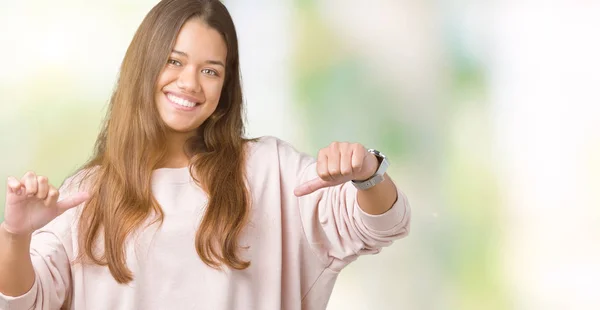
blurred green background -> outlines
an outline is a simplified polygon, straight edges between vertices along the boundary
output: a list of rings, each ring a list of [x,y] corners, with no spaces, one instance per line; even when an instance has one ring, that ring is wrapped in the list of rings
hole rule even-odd
[[[411,201],[413,215],[411,235],[375,256],[362,257],[341,273],[328,309],[600,309],[600,298],[594,284],[600,276],[600,200],[595,192],[600,184],[600,95],[594,90],[600,82],[600,43],[596,36],[600,6],[592,2],[568,2],[549,5],[542,1],[516,2],[463,0],[419,1],[278,0],[246,1],[225,1],[238,27],[249,136],[275,135],[314,155],[333,140],[360,142],[383,151],[391,159],[391,175]],[[157,1],[1,1],[0,6],[0,113],[0,176],[21,176],[29,169],[48,177],[56,187],[90,156],[124,52],[143,17]]]

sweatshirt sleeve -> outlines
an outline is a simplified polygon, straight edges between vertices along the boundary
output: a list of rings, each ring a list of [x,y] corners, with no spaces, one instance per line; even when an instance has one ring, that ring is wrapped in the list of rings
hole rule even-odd
[[[298,206],[305,235],[315,254],[330,268],[334,270],[340,270],[361,255],[379,253],[383,247],[389,246],[396,240],[408,235],[410,226],[410,207],[404,194],[398,189],[398,197],[391,209],[380,215],[370,215],[362,210],[357,201],[358,190],[349,182],[337,186],[320,189],[310,194],[298,198]],[[286,165],[281,168],[285,174],[292,174],[296,179],[294,187],[318,177],[316,169],[316,159],[303,153],[298,152],[290,145],[282,141],[279,147],[280,156],[286,156],[280,160]],[[295,188],[288,188],[292,193]]]
[[[70,297],[71,283],[70,256],[66,249],[72,249],[72,232],[73,220],[76,207],[64,213],[42,228],[33,233],[30,249],[30,255],[35,273],[35,279],[33,285],[29,291],[23,295],[15,297],[7,296],[0,294],[0,310],[49,310],[60,309]],[[73,179],[69,178],[59,190],[61,199],[74,192]]]
[[[58,238],[52,232],[39,230],[33,235],[32,240],[30,253],[35,273],[35,279],[32,287],[26,294],[16,297],[11,297],[0,294],[0,309],[11,310],[27,310],[31,309],[40,310],[60,309],[65,300],[70,284],[70,271],[69,260],[63,246]]]

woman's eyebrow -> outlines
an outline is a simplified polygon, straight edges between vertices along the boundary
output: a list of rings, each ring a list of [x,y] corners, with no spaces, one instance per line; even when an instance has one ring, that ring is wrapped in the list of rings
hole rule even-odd
[[[218,60],[207,60],[206,63],[215,65],[219,65],[223,67],[224,69],[225,67],[224,63]]]
[[[178,54],[182,56],[188,57],[188,55],[184,52],[176,50],[172,50],[172,53]]]

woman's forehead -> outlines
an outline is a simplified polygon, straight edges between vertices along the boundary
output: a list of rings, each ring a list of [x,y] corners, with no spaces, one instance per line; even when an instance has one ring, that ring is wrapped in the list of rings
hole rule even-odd
[[[200,61],[204,61],[207,59],[225,62],[227,55],[227,46],[221,34],[215,29],[210,27],[202,20],[198,18],[192,18],[185,23],[178,34],[176,40],[173,50],[186,54],[182,56],[188,57],[192,61],[196,60]]]

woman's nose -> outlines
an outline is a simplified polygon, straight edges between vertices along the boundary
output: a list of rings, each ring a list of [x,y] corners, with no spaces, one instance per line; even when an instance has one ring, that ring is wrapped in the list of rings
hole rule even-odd
[[[177,86],[182,90],[186,92],[193,93],[198,93],[202,91],[201,84],[199,78],[199,76],[194,68],[188,67],[181,71],[177,81]]]

